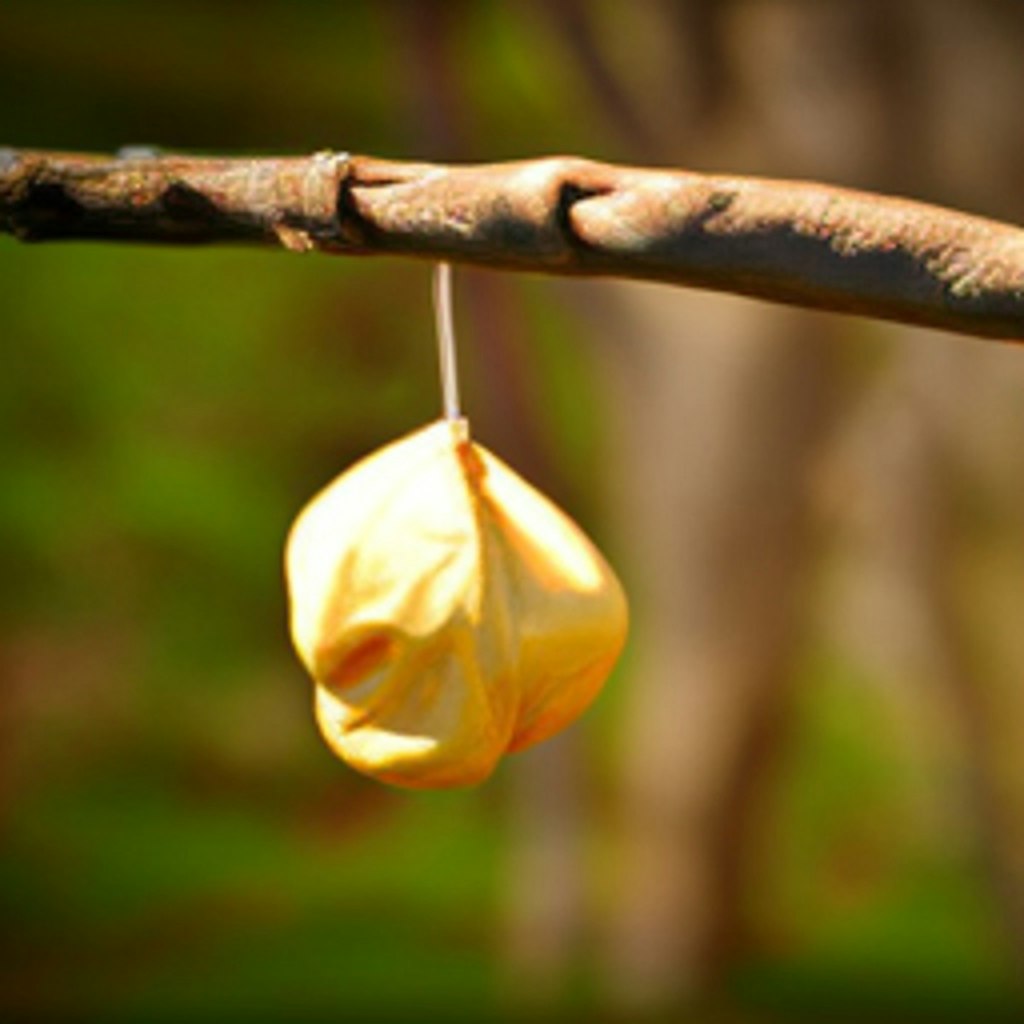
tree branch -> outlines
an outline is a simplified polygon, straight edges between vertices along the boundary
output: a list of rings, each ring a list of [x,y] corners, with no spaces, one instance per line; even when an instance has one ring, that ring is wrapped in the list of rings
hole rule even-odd
[[[161,242],[260,242],[346,254],[396,254],[547,273],[622,276],[721,290],[781,302],[913,323],[985,337],[1024,340],[1024,229],[912,201],[810,183],[621,167],[564,156],[493,165],[444,166],[321,153],[302,158],[233,159],[125,154],[119,158],[0,149],[0,229],[27,241],[90,239]]]

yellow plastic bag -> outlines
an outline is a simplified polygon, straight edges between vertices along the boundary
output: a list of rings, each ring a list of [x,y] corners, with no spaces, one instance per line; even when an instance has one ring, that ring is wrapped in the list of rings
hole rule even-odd
[[[595,698],[622,649],[627,631],[627,604],[619,582],[599,552],[571,520],[491,453],[470,441],[465,420],[449,419],[434,423],[368,456],[336,479],[305,508],[292,529],[285,554],[294,646],[314,681],[317,720],[330,747],[353,768],[391,784],[422,788],[470,785],[486,779],[502,756],[547,738],[573,721]]]

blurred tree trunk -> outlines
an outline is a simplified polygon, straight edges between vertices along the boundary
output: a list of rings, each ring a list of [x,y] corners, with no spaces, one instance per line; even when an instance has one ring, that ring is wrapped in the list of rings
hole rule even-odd
[[[806,479],[811,455],[821,439],[828,350],[802,315],[691,299],[685,328],[648,295],[636,296],[630,325],[642,374],[623,374],[630,397],[623,399],[620,504],[624,538],[629,543],[638,622],[632,640],[638,652],[623,729],[622,774],[615,824],[620,875],[619,896],[610,919],[608,977],[617,999],[627,1005],[669,1002],[703,988],[716,958],[736,938],[739,879],[751,806],[766,780],[798,622],[798,591],[807,545]]]
[[[749,868],[751,822],[768,785],[786,711],[787,683],[799,634],[801,581],[811,542],[807,485],[829,423],[836,321],[700,296],[655,304],[647,296],[630,321],[633,357],[613,366],[622,383],[621,528],[638,575],[632,588],[640,622],[633,639],[639,654],[624,727],[621,788],[615,825],[620,838],[618,896],[610,913],[606,970],[612,1000],[629,1013],[673,1005],[703,992],[742,945],[744,868]],[[692,73],[693,81],[715,84],[718,96],[704,94],[700,106],[715,116],[699,127],[699,162],[856,181],[879,176],[890,141],[883,88],[876,78],[881,6],[779,2],[718,4],[712,20],[703,4],[687,5],[694,22],[718,34],[686,47],[689,66],[720,57],[726,68]]]
[[[902,729],[911,758],[927,763],[935,758],[926,748],[947,743],[958,749],[959,792],[936,792],[943,805],[934,809],[932,827],[947,843],[962,846],[964,830],[993,894],[1012,956],[1024,966],[1024,885],[1007,786],[999,771],[1001,740],[992,681],[977,669],[955,585],[957,554],[963,546],[954,516],[951,437],[956,431],[944,399],[970,374],[971,353],[965,356],[952,339],[906,338],[847,431],[844,482],[833,497],[842,510],[841,546],[845,555],[844,584],[836,616],[839,639],[849,657],[886,684],[888,701],[902,710]],[[937,801],[925,792],[915,802],[926,809]]]
[[[969,606],[956,591],[948,532],[936,540],[932,555],[942,568],[930,613],[946,663],[941,679],[946,683],[966,760],[967,803],[973,815],[981,862],[988,876],[1018,977],[1024,970],[1024,788],[1020,783],[1024,728],[1024,644],[1019,643],[1019,598],[993,602],[993,616],[975,618],[973,625],[984,639],[983,645],[967,640],[965,614]],[[1024,217],[1020,180],[1024,165],[1024,137],[1016,99],[1024,90],[1024,65],[1019,58],[1024,39],[1024,7],[990,2],[978,5],[950,4],[924,23],[924,50],[934,84],[931,144],[936,165],[970,206],[1019,221]],[[995,353],[950,348],[946,354],[931,351],[922,362],[916,391],[930,396],[928,423],[948,467],[943,487],[949,521],[957,476],[995,508],[1015,511],[992,532],[1004,560],[1020,557],[1020,527],[1024,519],[1024,364]]]
[[[986,623],[987,642],[978,646],[968,639],[965,605],[957,594],[956,564],[966,524],[955,508],[959,479],[978,495],[987,492],[994,507],[1024,508],[1024,490],[1019,486],[1024,418],[1019,414],[1024,372],[1021,361],[935,336],[877,325],[878,335],[894,339],[893,356],[849,430],[854,452],[845,491],[857,500],[843,503],[847,570],[847,603],[837,611],[851,656],[891,683],[910,682],[916,702],[946,710],[947,730],[959,747],[964,825],[993,895],[1017,970],[1024,965],[1024,812],[1011,775],[1017,766],[1003,752],[1020,748],[1021,691],[1001,695],[992,651],[1001,628],[998,621]],[[904,102],[893,104],[896,132],[914,153],[895,185],[998,216],[1019,220],[1024,214],[1019,188],[1022,153],[1017,105],[1010,99],[1024,90],[1024,68],[1019,60],[1024,18],[1016,6],[949,1],[939,4],[913,3],[906,13],[915,27],[913,59],[883,63],[890,94]],[[1023,654],[1010,652],[1009,678],[1024,677]],[[921,731],[907,718],[908,740]]]

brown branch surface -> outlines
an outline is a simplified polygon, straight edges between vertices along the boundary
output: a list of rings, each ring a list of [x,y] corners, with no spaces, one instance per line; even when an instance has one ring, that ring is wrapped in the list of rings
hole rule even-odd
[[[614,166],[565,156],[489,165],[446,166],[320,153],[308,157],[233,159],[128,154],[120,158],[0,149],[0,229],[27,241],[90,239],[161,242],[260,242],[346,254],[396,254],[547,273],[622,276],[721,290],[763,299],[918,324],[985,337],[1024,340],[1024,229],[913,201],[818,184]]]

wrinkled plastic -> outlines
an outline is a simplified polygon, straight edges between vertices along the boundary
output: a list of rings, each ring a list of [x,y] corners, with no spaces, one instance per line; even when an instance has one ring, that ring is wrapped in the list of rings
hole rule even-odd
[[[394,785],[423,788],[471,785],[486,779],[502,755],[535,744],[567,726],[594,700],[622,650],[629,616],[622,587],[600,553],[569,518],[486,449],[470,441],[464,420],[442,420],[389,445],[345,471],[307,505],[291,530],[286,555],[291,634],[297,653],[314,680],[317,721],[329,746],[354,769]]]

